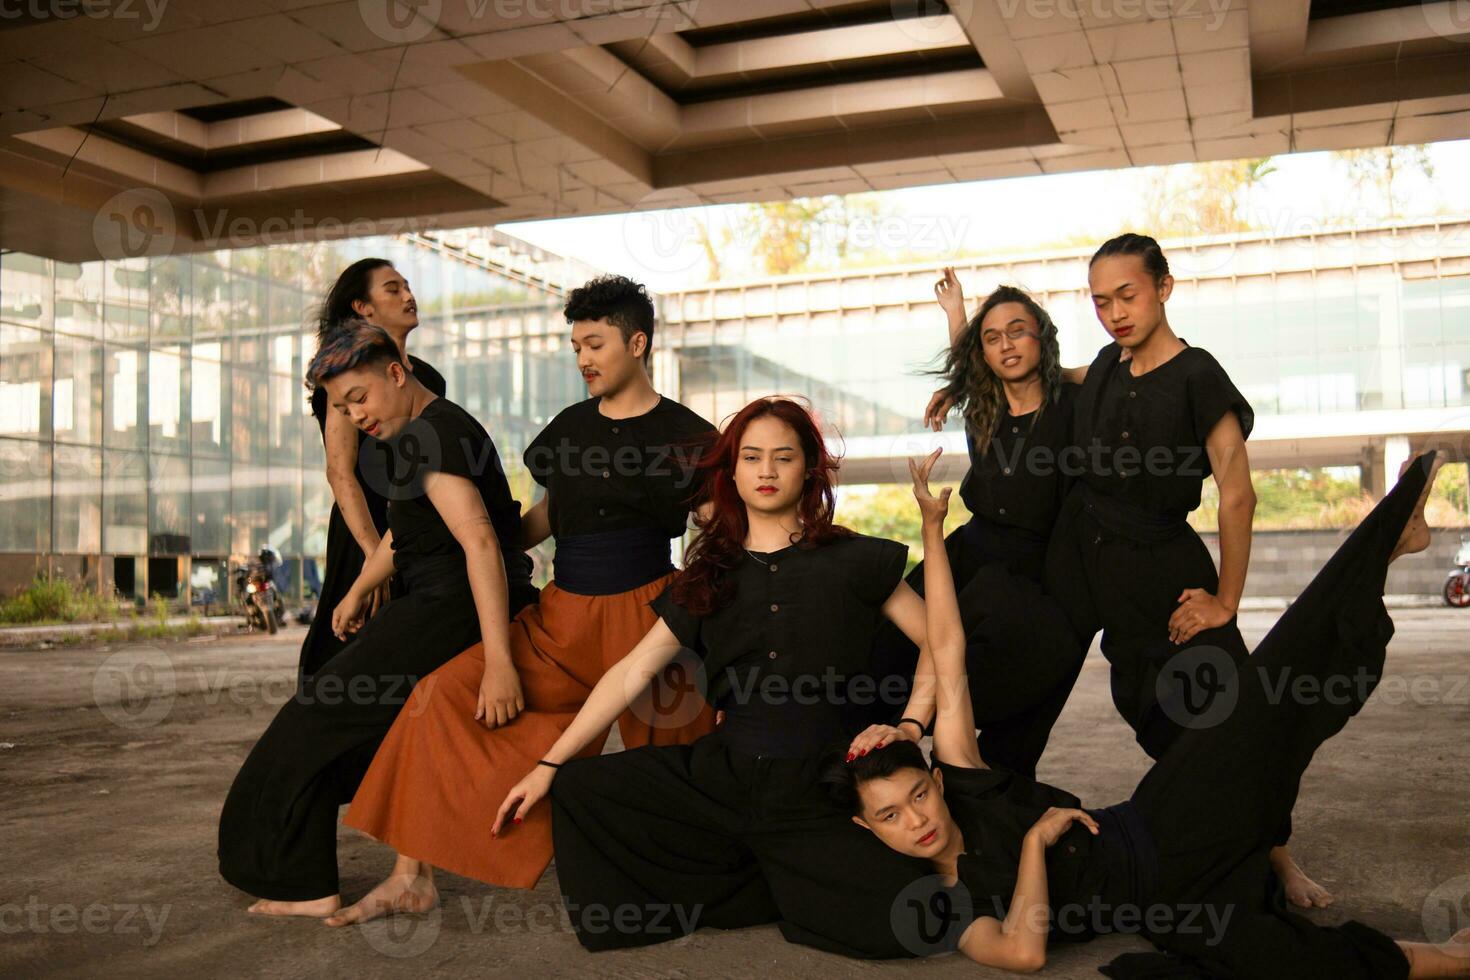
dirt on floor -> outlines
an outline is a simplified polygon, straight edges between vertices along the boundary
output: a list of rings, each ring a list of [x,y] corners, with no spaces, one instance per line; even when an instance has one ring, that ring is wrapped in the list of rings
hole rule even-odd
[[[955,957],[903,962],[854,962],[785,943],[774,926],[724,932],[705,929],[678,941],[634,951],[588,955],[565,928],[553,867],[533,891],[504,891],[448,875],[441,877],[442,906],[434,912],[335,931],[315,922],[247,917],[248,900],[216,875],[215,825],[225,791],[252,743],[291,691],[302,628],[271,637],[228,637],[146,646],[0,651],[0,806],[5,816],[5,867],[0,892],[0,977],[350,976],[357,980],[451,970],[479,977],[560,977],[987,976],[991,972]],[[1389,676],[1360,715],[1320,753],[1302,786],[1292,845],[1301,864],[1337,894],[1337,905],[1312,917],[1327,924],[1355,917],[1399,937],[1442,939],[1470,919],[1470,610],[1396,610]],[[1089,806],[1126,799],[1148,762],[1109,703],[1106,666],[1094,650],[1042,763],[1040,778],[1077,793]],[[344,893],[351,900],[378,881],[392,859],[385,847],[344,828],[339,839]],[[1148,948],[1137,937],[1108,937],[1085,945],[1054,947],[1045,974],[1060,978],[1097,977],[1096,967],[1121,952]],[[1248,641],[1259,639],[1279,613],[1254,612],[1241,617]]]

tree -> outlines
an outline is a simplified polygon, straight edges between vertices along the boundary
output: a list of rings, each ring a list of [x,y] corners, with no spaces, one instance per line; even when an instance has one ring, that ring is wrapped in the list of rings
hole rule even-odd
[[[871,231],[891,215],[877,196],[870,194],[836,195],[751,204],[738,211],[721,236],[721,252],[727,257],[732,246],[755,259],[766,275],[781,275],[836,267],[880,250]],[[721,256],[710,256],[712,271],[722,267]]]
[[[1185,237],[1202,234],[1217,234],[1250,230],[1254,227],[1250,211],[1250,196],[1276,169],[1270,156],[1179,165],[1157,169],[1148,178],[1143,192],[1142,225],[1157,237]]]
[[[1344,163],[1360,208],[1379,207],[1388,218],[1399,217],[1405,192],[1403,178],[1415,174],[1431,180],[1434,175],[1434,167],[1426,143],[1336,151],[1333,156]]]

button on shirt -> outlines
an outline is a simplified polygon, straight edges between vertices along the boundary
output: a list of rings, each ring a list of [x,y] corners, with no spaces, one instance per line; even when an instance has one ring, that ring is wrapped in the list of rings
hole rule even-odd
[[[1007,527],[1016,527],[1043,536],[1049,535],[1070,485],[1065,450],[1073,444],[1074,402],[1080,386],[1063,383],[1057,401],[1038,411],[1015,417],[1008,413],[998,418],[995,431],[984,453],[979,452],[974,434],[967,429],[967,444],[971,466],[961,483],[959,494],[970,512]]]
[[[696,464],[717,433],[713,425],[679,403],[663,396],[653,409],[637,417],[610,419],[599,412],[600,398],[590,398],[564,409],[531,441],[522,458],[533,479],[547,490],[549,524],[556,538],[654,525],[673,538],[685,532],[690,499],[697,486]]]
[[[1253,410],[1215,358],[1203,349],[1188,346],[1169,360],[1136,378],[1131,372],[1131,362],[1119,360],[1122,348],[1114,342],[1100,349],[1076,401],[1074,435],[1081,452],[1081,478],[1090,488],[1161,516],[1182,519],[1200,504],[1202,482],[1213,472],[1205,444],[1212,429],[1228,411],[1236,413],[1243,434],[1248,436],[1253,426]]]
[[[870,650],[883,605],[899,585],[905,569],[908,546],[889,540],[853,534],[812,548],[795,545],[774,553],[747,553],[735,570],[735,596],[723,607],[700,617],[673,600],[672,585],[651,604],[681,643],[702,658],[709,702],[727,713],[724,734],[745,752],[786,757],[810,757],[861,727],[862,713],[880,694],[872,678]]]

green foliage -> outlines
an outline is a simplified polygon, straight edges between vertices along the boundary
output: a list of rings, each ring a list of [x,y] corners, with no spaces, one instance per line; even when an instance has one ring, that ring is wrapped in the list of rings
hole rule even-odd
[[[911,488],[907,483],[842,487],[840,492],[836,517],[838,523],[862,534],[897,540],[910,546],[907,570],[912,570],[922,557],[922,520]],[[945,523],[946,534],[967,522],[971,515],[958,496],[956,484]],[[937,494],[941,485],[933,485],[932,489]]]
[[[38,576],[27,589],[15,596],[0,601],[0,623],[13,624],[51,624],[84,621],[107,621],[116,618],[117,608],[115,603],[62,577]]]
[[[1252,480],[1257,498],[1253,530],[1324,529],[1342,529],[1354,527],[1368,514],[1375,502],[1372,496],[1361,489],[1360,480],[1351,470],[1311,469],[1253,471]],[[1467,514],[1467,468],[1463,465],[1442,467],[1426,505],[1426,516],[1430,525],[1436,527],[1463,527],[1470,524]],[[1201,507],[1190,515],[1190,524],[1198,531],[1218,531],[1218,494],[1213,480],[1207,480],[1203,486]]]

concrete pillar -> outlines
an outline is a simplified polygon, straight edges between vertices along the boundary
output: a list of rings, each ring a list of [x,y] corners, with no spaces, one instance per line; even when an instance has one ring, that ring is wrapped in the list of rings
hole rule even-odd
[[[1381,403],[1375,407],[1386,409],[1400,409],[1404,407],[1403,377],[1403,328],[1401,306],[1402,282],[1397,272],[1387,275],[1371,275],[1360,273],[1359,288],[1377,296],[1379,303],[1378,369]],[[1390,486],[1397,475],[1397,465],[1387,473]]]
[[[1410,444],[1407,436],[1390,436],[1385,439],[1383,445],[1381,467],[1383,488],[1376,491],[1375,496],[1381,499],[1386,493],[1388,488],[1396,483],[1400,469],[1410,456]]]
[[[1360,473],[1360,489],[1375,499],[1381,499],[1386,493],[1382,472],[1382,450],[1375,440],[1369,440],[1369,444],[1361,450]]]

